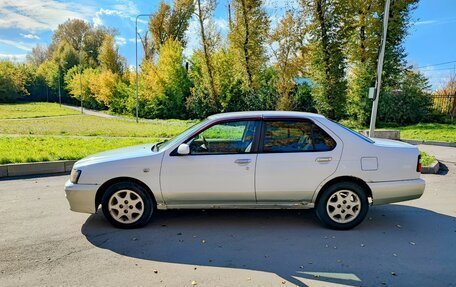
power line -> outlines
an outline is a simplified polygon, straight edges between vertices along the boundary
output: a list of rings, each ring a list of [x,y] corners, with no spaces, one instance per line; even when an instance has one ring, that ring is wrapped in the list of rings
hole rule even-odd
[[[452,67],[454,68],[447,68],[431,69],[425,69],[423,70],[421,69],[422,72],[430,71],[434,71],[447,70],[456,70],[456,67]],[[419,69],[418,67],[417,69]]]
[[[416,68],[419,69],[429,67],[438,66],[452,63],[456,63],[456,60],[452,61],[444,62],[440,63],[427,65],[418,67]]]

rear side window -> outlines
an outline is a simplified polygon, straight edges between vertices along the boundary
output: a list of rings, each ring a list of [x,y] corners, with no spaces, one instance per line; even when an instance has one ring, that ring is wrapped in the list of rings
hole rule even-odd
[[[278,152],[301,152],[324,151],[329,151],[335,148],[336,142],[323,130],[312,122],[310,121],[282,120],[278,121],[265,121],[263,148],[263,152],[271,153]]]

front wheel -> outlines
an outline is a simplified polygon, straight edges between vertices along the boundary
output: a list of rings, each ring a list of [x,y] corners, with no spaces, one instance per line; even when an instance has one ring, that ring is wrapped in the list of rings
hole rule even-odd
[[[368,211],[368,200],[365,192],[363,188],[356,184],[351,182],[341,182],[335,184],[324,190],[316,206],[316,215],[324,225],[332,229],[347,230],[356,226],[362,222],[366,216]]]
[[[149,221],[153,212],[153,202],[148,192],[141,186],[132,182],[118,182],[107,188],[102,198],[102,210],[104,215],[110,223],[119,228],[137,228],[146,225]]]

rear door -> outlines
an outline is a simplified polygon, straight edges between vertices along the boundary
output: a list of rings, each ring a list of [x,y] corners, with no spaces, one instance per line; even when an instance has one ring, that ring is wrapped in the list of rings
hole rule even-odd
[[[307,202],[311,201],[314,192],[322,181],[335,172],[342,152],[342,142],[334,134],[330,135],[330,131],[310,120],[304,119],[271,119],[264,121],[256,169],[256,194],[258,203],[268,203]]]

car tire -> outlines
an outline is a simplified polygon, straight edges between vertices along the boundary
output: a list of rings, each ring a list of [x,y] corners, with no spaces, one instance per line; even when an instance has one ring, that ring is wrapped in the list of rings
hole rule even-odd
[[[315,211],[319,220],[327,227],[338,230],[346,230],[351,229],[360,224],[365,218],[367,214],[369,205],[367,196],[365,190],[357,184],[352,182],[340,182],[332,185],[325,189],[317,202]]]
[[[133,182],[118,182],[108,187],[102,197],[102,210],[104,215],[109,222],[116,227],[126,229],[143,227],[149,222],[154,210],[154,202],[148,191],[142,186]]]

